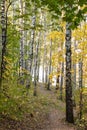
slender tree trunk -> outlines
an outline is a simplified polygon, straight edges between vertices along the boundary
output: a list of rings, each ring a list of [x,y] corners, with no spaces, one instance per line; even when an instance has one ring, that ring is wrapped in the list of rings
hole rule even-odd
[[[51,38],[50,45],[50,58],[49,71],[49,76],[51,73],[51,68],[52,56],[52,40]],[[50,84],[51,86],[50,78],[48,78],[48,85],[47,90],[50,90]]]
[[[1,70],[0,77],[0,88],[2,84],[3,75],[5,70],[5,66],[6,64],[4,58],[6,54],[6,46],[7,32],[7,20],[6,22],[7,19],[5,9],[5,0],[2,0],[1,5],[1,10],[2,8],[1,13],[1,21],[2,29],[1,27],[2,31],[2,46],[1,59],[1,68],[0,72]]]
[[[39,72],[40,60],[39,51],[40,53],[40,42],[41,32],[39,32],[38,36],[38,40],[37,43],[38,41],[37,48],[37,81],[39,81]]]
[[[63,97],[63,84],[64,72],[64,61],[61,61],[60,65],[61,64],[60,79],[60,94],[59,99],[62,100],[63,99],[62,95]],[[61,50],[63,50],[63,47],[64,43],[62,44],[61,42]],[[62,56],[63,58],[63,53]]]
[[[70,23],[66,23],[66,121],[70,122],[68,123],[73,123],[74,122],[73,113],[73,108],[72,95],[72,91],[71,76],[71,31],[70,26],[71,24]]]
[[[42,34],[41,29],[38,33],[38,46],[37,59],[38,57],[37,66],[37,80],[39,83],[39,76],[40,64],[40,60],[41,56],[40,58],[40,52],[41,42],[41,38]],[[42,13],[40,9],[41,14],[40,15],[40,19],[39,24],[42,25]]]
[[[73,79],[72,83],[74,91],[76,88],[76,66],[75,59],[73,64],[72,62],[72,67],[74,71],[74,73],[72,75],[72,81]],[[76,41],[74,41],[74,54],[76,50]]]
[[[43,62],[43,76],[42,74],[43,83],[47,82],[46,81],[46,52],[47,54],[46,47],[46,26],[47,28],[46,23],[46,13],[45,16],[43,12],[42,16],[43,14],[44,26],[44,49]]]
[[[35,51],[36,49],[35,53],[36,51],[35,56],[35,60],[34,73],[34,96],[38,95],[37,94],[37,86],[36,88],[37,82],[37,70],[38,58],[38,52],[39,46],[39,42],[37,40]]]
[[[35,45],[35,56],[34,54],[35,58],[34,61],[35,59],[34,70],[34,96],[37,96],[37,85],[36,87],[37,83],[37,82],[39,78],[39,66],[40,58],[39,54],[40,46],[40,42],[41,32],[42,31],[38,32],[38,37],[37,35],[38,38]],[[42,22],[40,18],[40,20],[40,25]]]
[[[73,89],[76,89],[76,63],[74,63],[73,66],[74,72],[73,77],[73,81],[75,81],[71,84],[73,84]]]
[[[82,71],[83,64],[81,60],[79,62],[79,88],[82,88],[83,82],[83,78],[82,77],[83,69]]]
[[[42,77],[42,81],[44,84],[44,55],[43,57],[43,68]]]
[[[64,64],[65,63],[61,62],[61,70],[60,83],[60,97],[59,97],[61,101],[63,99],[62,95],[63,97],[63,78],[64,68]]]
[[[24,30],[24,53],[26,58],[27,56],[27,58],[24,59],[24,66],[27,71],[28,71],[28,41],[27,39],[28,35],[28,31],[26,30]],[[24,6],[24,12],[26,15],[27,11],[27,1],[25,1]],[[24,18],[24,20],[25,26],[27,24],[27,20],[25,16]]]
[[[39,38],[39,42],[38,40],[39,44],[38,49],[39,47],[38,52],[38,59],[37,72],[37,80],[39,83],[40,79],[40,64],[41,60],[39,59],[41,59],[40,54],[41,45],[41,41],[40,40],[42,39]],[[41,37],[41,31],[40,33],[40,37]]]
[[[73,56],[72,63],[72,71],[73,69],[72,76],[72,93],[73,103],[73,107],[76,107],[75,97],[76,85],[76,63],[74,57],[75,59],[74,54],[76,50],[76,41],[74,41],[74,46],[73,44],[74,50],[75,51],[71,54],[73,55],[72,58]]]
[[[60,86],[60,73],[59,75],[60,71],[61,62],[58,61],[57,67],[57,71],[58,75],[56,81],[56,90],[58,90]],[[58,54],[60,50],[60,45],[58,43]]]
[[[29,66],[29,70],[32,76],[33,66],[33,51],[35,38],[35,33],[36,19],[36,13],[35,15],[36,10],[36,6],[34,6],[33,14],[32,19],[32,26],[31,35],[30,48],[29,61],[30,61]]]
[[[47,88],[48,78],[48,67],[47,54],[47,47],[45,48],[46,50],[46,56],[45,54],[46,59],[44,60],[46,60],[45,73],[45,80],[46,86]]]
[[[20,76],[24,75],[23,74],[24,62],[24,44],[23,39],[24,41],[23,36],[23,29],[20,29],[20,38],[21,36],[20,41],[20,61],[19,65],[20,69]],[[23,15],[23,2],[24,1],[20,0],[20,15]],[[21,27],[23,26],[23,18],[20,19]]]
[[[37,54],[36,55],[35,53],[34,64],[34,94],[32,95],[37,96],[37,86],[36,88],[37,82],[37,78],[36,80],[37,77],[36,76],[37,64]],[[37,53],[37,44],[36,46],[35,50],[36,48],[36,53]]]
[[[60,76],[58,74],[56,81],[56,90],[60,89],[59,88],[59,80]],[[58,71],[59,68],[57,68],[57,73],[59,73],[59,69]]]
[[[27,35],[27,31],[25,29],[24,34],[24,52],[25,56],[28,57],[28,48]],[[28,72],[28,59],[26,58],[24,60],[24,67]]]
[[[83,81],[83,75],[82,77],[83,73],[83,68],[82,70],[83,66],[82,60],[80,60],[79,63],[79,82],[80,94],[80,105],[79,103],[80,107],[79,105],[80,109],[80,115],[79,115],[81,120],[82,117],[82,104],[83,106],[82,101],[82,93]]]

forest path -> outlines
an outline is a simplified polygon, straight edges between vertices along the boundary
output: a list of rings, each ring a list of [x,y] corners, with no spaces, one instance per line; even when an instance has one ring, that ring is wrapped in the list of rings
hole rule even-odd
[[[32,96],[33,100],[31,99],[33,103],[30,104],[33,108],[35,105],[39,107],[35,107],[35,112],[31,113],[28,113],[28,112],[24,115],[22,120],[20,121],[16,120],[12,120],[11,118],[6,117],[6,116],[2,118],[0,116],[0,130],[76,130],[74,125],[68,124],[70,123],[65,122],[65,111],[64,113],[65,108],[65,104],[57,99],[57,93],[55,93],[55,89],[53,89],[50,91],[46,90],[45,86],[44,85],[39,83],[40,84],[37,84],[38,91],[37,92],[37,97],[33,97],[33,94]],[[45,98],[46,96],[46,100]]]
[[[46,88],[40,84],[37,86],[39,86],[39,90],[38,88],[39,93],[45,96],[47,96],[51,101],[52,99],[53,104],[58,104],[58,107],[54,106],[55,107],[49,107],[49,110],[47,118],[47,122],[44,128],[40,129],[37,130],[76,130],[76,128],[72,125],[66,122],[65,121],[65,111],[64,113],[65,104],[57,99],[56,95],[55,94],[55,90],[49,91],[50,90],[46,90]]]

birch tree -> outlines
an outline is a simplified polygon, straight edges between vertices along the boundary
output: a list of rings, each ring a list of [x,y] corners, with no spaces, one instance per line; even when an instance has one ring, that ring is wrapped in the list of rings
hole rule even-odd
[[[64,62],[61,62],[61,70],[60,83],[60,97],[59,97],[61,101],[63,98],[63,81],[64,69]]]
[[[24,37],[23,32],[23,26],[22,28],[23,24],[23,18],[21,18],[20,21],[21,26],[20,31],[20,62],[19,60],[20,64],[19,62],[20,72],[20,76],[24,75],[23,74],[24,62],[24,44],[23,40],[24,42],[23,35]],[[24,1],[20,0],[20,15],[22,16],[24,12],[23,11],[23,2]]]
[[[71,122],[69,123],[73,123],[74,122],[73,115],[73,108],[72,95],[72,91],[71,76],[71,31],[70,26],[71,24],[67,22],[66,25],[66,45],[65,43],[66,49],[66,121]]]
[[[1,23],[2,37],[2,46],[1,59],[1,64],[0,69],[1,67],[0,71],[1,69],[0,78],[0,87],[2,84],[3,74],[5,70],[5,64],[6,66],[5,59],[4,60],[6,53],[6,47],[7,33],[7,14],[5,6],[7,6],[5,4],[5,0],[2,0],[1,5]]]
[[[32,27],[31,33],[30,46],[29,45],[30,49],[29,54],[30,52],[29,57],[29,63],[30,61],[29,66],[29,70],[32,76],[33,66],[33,54],[34,46],[35,38],[35,34],[36,20],[36,6],[34,2],[33,12],[32,21],[31,29]]]
[[[50,50],[49,63],[49,76],[51,73],[52,61],[52,39],[50,39]],[[48,78],[48,85],[47,90],[50,90],[50,84],[51,86],[50,78]]]

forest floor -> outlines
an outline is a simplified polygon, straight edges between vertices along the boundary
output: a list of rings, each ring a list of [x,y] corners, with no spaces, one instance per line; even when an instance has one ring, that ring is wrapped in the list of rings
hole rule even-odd
[[[55,92],[55,90],[53,91],[47,91],[45,87],[40,84],[38,86],[38,94],[42,95],[46,97],[48,97],[49,100],[51,100],[50,104],[47,105],[47,110],[44,110],[44,112],[40,110],[38,110],[37,109],[36,114],[26,114],[22,120],[20,121],[13,120],[7,117],[8,118],[4,117],[0,120],[0,130],[76,130],[75,126],[70,124],[66,122],[65,121],[65,104],[57,99]]]

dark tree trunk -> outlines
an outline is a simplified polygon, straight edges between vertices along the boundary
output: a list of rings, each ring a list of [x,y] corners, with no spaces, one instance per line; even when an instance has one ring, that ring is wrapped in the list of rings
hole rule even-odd
[[[3,73],[4,75],[5,67],[6,63],[4,58],[6,53],[6,42],[7,28],[7,20],[6,22],[7,18],[7,14],[6,16],[7,13],[5,11],[5,0],[2,0],[1,5],[1,10],[2,8],[1,13],[1,21],[2,29],[1,27],[2,31],[2,46],[1,59],[1,67],[0,80],[0,86],[2,85]]]
[[[59,74],[56,80],[56,90],[60,89],[59,88],[59,76],[60,78]]]
[[[70,23],[67,23],[66,26],[66,121],[68,121],[70,123],[74,123],[73,114],[73,108],[72,95],[72,91],[71,76],[71,34]]]

